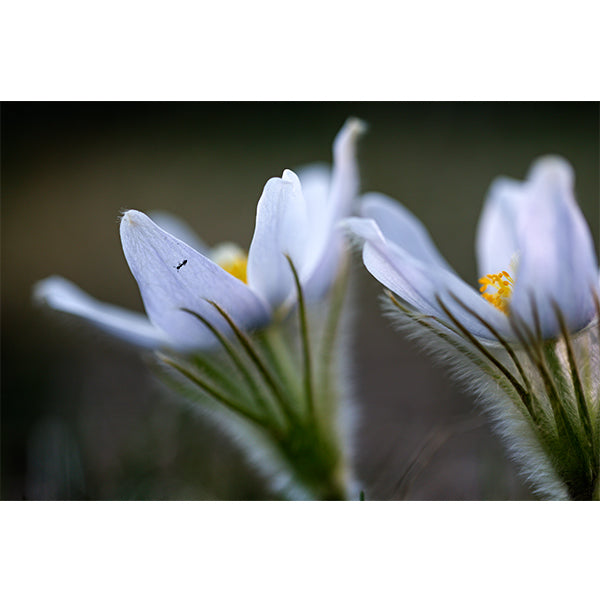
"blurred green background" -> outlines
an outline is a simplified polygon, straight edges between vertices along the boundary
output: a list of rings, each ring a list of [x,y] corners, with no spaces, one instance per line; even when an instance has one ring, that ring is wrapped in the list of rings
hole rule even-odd
[[[209,244],[230,239],[247,248],[252,236],[256,203],[266,179],[312,161],[331,161],[331,142],[348,115],[362,117],[371,127],[360,146],[362,189],[382,191],[403,202],[424,222],[444,255],[466,280],[476,286],[474,247],[475,229],[485,194],[493,178],[501,174],[523,179],[533,158],[552,152],[566,157],[575,166],[577,196],[598,247],[599,199],[599,104],[589,103],[3,103],[2,118],[2,499],[260,499],[272,497],[239,450],[205,419],[181,404],[155,380],[143,355],[77,321],[32,307],[31,288],[36,281],[54,273],[65,276],[99,299],[142,311],[140,296],[120,249],[117,215],[125,208],[168,210],[186,219]],[[354,462],[367,499],[530,499],[530,494],[473,401],[413,343],[394,333],[378,309],[379,284],[364,272],[356,256],[352,379],[361,416],[355,438]]]

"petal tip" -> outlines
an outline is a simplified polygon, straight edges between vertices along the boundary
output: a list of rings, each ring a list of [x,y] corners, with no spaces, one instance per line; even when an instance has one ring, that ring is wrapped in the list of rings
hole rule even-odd
[[[528,179],[535,181],[540,181],[562,184],[568,186],[572,186],[574,179],[574,170],[570,163],[562,157],[557,155],[549,155],[538,158],[533,163],[528,174]]]
[[[299,179],[296,173],[293,171],[289,169],[285,169],[282,174],[281,180],[284,182],[288,183],[292,183],[294,184],[299,183]]]
[[[39,306],[47,303],[53,287],[60,278],[57,276],[50,276],[46,278],[38,281],[33,285],[32,294],[32,300],[34,304]]]
[[[349,151],[354,152],[354,145],[359,137],[367,131],[368,127],[364,121],[355,117],[349,117],[346,121],[335,138],[333,147],[334,155],[342,154]]]
[[[150,219],[145,214],[136,210],[132,209],[123,212],[121,216],[121,224],[131,225],[133,226],[141,224],[145,220]]]
[[[363,120],[357,117],[349,117],[346,121],[341,131],[347,130],[349,135],[355,136],[359,136],[367,132],[369,128],[368,124]]]
[[[48,306],[52,308],[60,310],[66,305],[76,300],[87,299],[89,298],[87,294],[72,282],[58,275],[52,275],[36,282],[33,286],[32,295],[32,299],[34,306]]]

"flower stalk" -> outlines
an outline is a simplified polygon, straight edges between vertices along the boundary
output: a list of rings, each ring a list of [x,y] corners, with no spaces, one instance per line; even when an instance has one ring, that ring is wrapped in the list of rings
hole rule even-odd
[[[185,388],[186,396],[208,410],[207,414],[235,434],[236,439],[246,447],[252,460],[281,497],[292,499],[349,499],[354,495],[353,480],[340,408],[342,384],[339,380],[343,348],[337,338],[340,332],[338,326],[345,303],[347,280],[345,268],[326,299],[318,305],[307,307],[303,300],[302,288],[293,262],[288,259],[297,286],[298,300],[297,308],[282,321],[259,331],[243,332],[223,309],[214,302],[214,307],[235,335],[231,341],[214,326],[206,323],[220,344],[220,350],[209,353],[196,353],[190,356],[161,352],[156,354],[165,380],[179,389]],[[204,317],[186,309],[182,309],[204,322]],[[318,363],[313,357],[326,357],[326,363]],[[322,325],[322,335],[316,335]]]
[[[476,391],[483,407],[491,416],[500,435],[506,439],[511,453],[540,496],[555,499],[589,500],[598,499],[600,460],[598,445],[600,438],[600,385],[597,373],[592,370],[600,364],[600,355],[597,324],[592,324],[583,331],[573,334],[566,329],[563,312],[556,306],[556,315],[561,325],[560,335],[553,339],[544,339],[517,317],[511,317],[511,323],[520,343],[509,342],[480,316],[480,322],[494,334],[497,343],[483,343],[471,334],[450,308],[438,297],[440,307],[447,317],[447,321],[417,313],[389,291],[387,297],[387,311],[398,327],[416,336],[437,353],[453,364],[455,377]],[[430,336],[423,338],[424,329]],[[460,298],[453,298],[460,305]]]

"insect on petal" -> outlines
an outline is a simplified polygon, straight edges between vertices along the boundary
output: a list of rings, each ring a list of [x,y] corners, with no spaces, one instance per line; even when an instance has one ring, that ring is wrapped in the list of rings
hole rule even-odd
[[[249,287],[197,251],[158,227],[149,217],[138,211],[130,210],[123,215],[120,228],[124,254],[138,284],[147,313],[151,321],[166,332],[179,346],[190,348],[208,347],[214,343],[214,336],[204,325],[191,315],[183,311],[184,308],[202,315],[219,327],[223,327],[223,320],[206,300],[210,300],[220,305],[240,327],[247,328],[259,327],[269,321],[270,315],[267,306]]]

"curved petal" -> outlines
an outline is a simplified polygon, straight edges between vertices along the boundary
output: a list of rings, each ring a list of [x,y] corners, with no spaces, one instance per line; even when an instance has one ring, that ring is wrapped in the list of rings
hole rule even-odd
[[[463,325],[477,337],[487,340],[494,340],[492,334],[471,314],[454,301],[452,295],[491,324],[505,336],[512,338],[506,316],[496,309],[456,275],[437,265],[419,260],[402,248],[385,238],[373,219],[352,218],[345,221],[353,234],[364,240],[363,259],[366,268],[377,280],[422,314],[434,316],[448,323],[448,318],[437,301],[437,297],[441,298]]]
[[[293,292],[294,286],[292,274],[285,256],[289,255],[298,271],[302,273],[309,236],[309,223],[306,204],[304,200],[299,179],[292,171],[286,170],[281,178],[271,178],[265,186],[257,207],[256,225],[248,256],[247,276],[249,286],[258,293],[276,310]]]
[[[308,234],[311,238],[306,240],[307,247],[309,251],[300,274],[304,293],[308,300],[316,300],[323,296],[330,287],[338,265],[341,248],[340,240],[332,241],[333,229],[333,217],[330,204],[331,176],[331,167],[324,164],[313,164],[300,168],[298,173],[307,207],[308,218],[311,225]]]
[[[184,308],[199,313],[219,327],[223,326],[223,320],[207,300],[213,301],[220,305],[241,328],[250,328],[262,326],[270,320],[270,314],[265,304],[248,286],[225,271],[213,262],[184,243],[158,227],[150,218],[138,211],[130,210],[123,215],[120,227],[123,250],[130,268],[138,284],[147,313],[152,323],[166,332],[178,346],[189,349],[207,347],[214,343],[213,335],[200,321],[182,310]]]
[[[56,310],[82,317],[104,331],[138,346],[152,349],[170,345],[166,335],[151,323],[145,315],[101,302],[93,298],[71,282],[59,276],[51,276],[37,283],[34,288],[34,300],[47,305]]]
[[[297,174],[300,181],[303,196],[306,203],[307,216],[310,227],[306,234],[310,237],[306,241],[306,253],[301,274],[305,280],[307,273],[309,276],[322,259],[331,235],[332,225],[332,218],[329,194],[331,187],[331,168],[324,164],[313,164],[301,168]]]
[[[302,192],[307,205],[307,211],[309,218],[315,227],[324,228],[325,221],[322,217],[327,208],[331,183],[331,169],[329,165],[322,163],[316,163],[301,167],[296,172],[301,184]]]
[[[302,279],[304,296],[310,301],[316,301],[322,298],[332,286],[338,271],[341,257],[344,251],[344,240],[342,232],[336,229],[328,240],[327,249],[321,256],[320,259],[310,271],[308,276],[304,275]]]
[[[148,215],[159,227],[204,255],[209,257],[210,249],[187,223],[172,213],[165,211],[151,211]]]
[[[333,164],[329,184],[329,192],[325,202],[318,206],[312,196],[312,190],[316,188],[314,181],[310,188],[305,189],[303,180],[303,189],[309,208],[309,215],[311,222],[311,253],[307,256],[304,270],[305,292],[308,298],[319,298],[329,289],[336,275],[344,243],[343,234],[338,226],[340,221],[352,214],[359,189],[359,174],[356,156],[356,142],[366,129],[365,122],[355,118],[349,118],[335,138],[333,148]]]
[[[380,193],[367,193],[361,199],[360,213],[363,217],[372,219],[376,222],[384,237],[398,246],[414,257],[425,263],[439,266],[449,271],[453,270],[437,249],[423,224],[407,209],[398,202]]]
[[[366,124],[358,118],[349,118],[344,125],[334,140],[333,151],[334,158],[329,202],[331,206],[333,222],[351,214],[353,210],[353,205],[359,189],[359,174],[356,156],[356,143],[358,139],[366,130]]]
[[[504,177],[499,177],[493,182],[488,193],[479,221],[476,236],[476,249],[479,277],[489,274],[495,274],[509,269],[511,262],[518,257],[517,224],[518,211],[528,202],[523,183]]]
[[[559,330],[553,303],[557,304],[564,316],[568,327],[575,331],[584,327],[593,319],[595,312],[592,290],[596,288],[597,261],[592,239],[588,226],[575,200],[573,188],[573,170],[567,162],[557,157],[546,157],[537,161],[532,168],[525,186],[527,200],[518,206],[516,235],[519,252],[519,261],[510,310],[523,318],[529,323],[533,323],[532,302],[536,305],[543,335],[549,337],[557,335]]]

